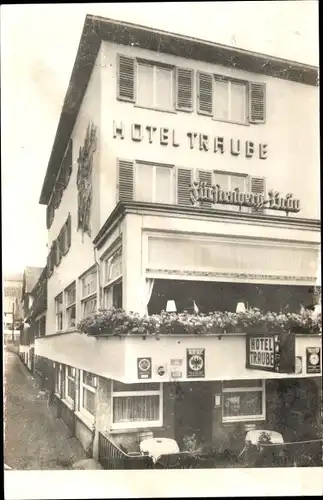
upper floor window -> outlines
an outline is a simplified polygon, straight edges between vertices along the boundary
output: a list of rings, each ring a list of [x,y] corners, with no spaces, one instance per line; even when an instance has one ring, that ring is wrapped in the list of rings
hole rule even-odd
[[[132,102],[140,106],[158,110],[171,111],[177,110],[186,111],[193,111],[193,70],[185,68],[176,67],[156,61],[149,61],[138,58],[138,59],[122,55],[118,55],[117,60],[117,99]]]
[[[249,82],[198,71],[197,76],[197,109],[198,113],[212,116],[216,119],[236,123],[246,124],[249,123],[264,123],[266,116],[266,88],[264,83],[258,82]]]
[[[175,170],[172,165],[144,162],[133,162],[125,160],[118,160],[118,193],[119,201],[128,201],[132,200],[159,203],[171,204],[175,203]]]
[[[214,115],[215,119],[245,124],[247,121],[247,102],[248,94],[247,92],[248,88],[246,83],[227,79],[216,78],[214,84]]]
[[[170,204],[174,203],[174,170],[171,166],[136,162],[135,167],[135,201],[141,201],[157,203],[165,203]]]
[[[97,269],[95,268],[86,273],[81,279],[81,317],[83,318],[96,311],[97,303]]]
[[[75,281],[73,284],[68,287],[65,291],[66,307],[66,322],[67,328],[70,328],[75,327],[76,323],[76,286]]]
[[[63,293],[60,293],[55,299],[55,304],[56,324],[56,331],[62,331],[63,329]]]
[[[137,87],[136,104],[149,108],[155,108],[165,110],[173,110],[174,106],[173,100],[174,88],[174,81],[173,68],[164,66],[138,61],[137,66]]]
[[[50,228],[54,218],[55,209],[57,209],[60,204],[63,194],[63,193],[69,182],[72,170],[73,154],[73,145],[72,140],[70,140],[67,147],[65,154],[60,167],[59,172],[54,185],[52,195],[50,200],[47,206],[47,229]]]

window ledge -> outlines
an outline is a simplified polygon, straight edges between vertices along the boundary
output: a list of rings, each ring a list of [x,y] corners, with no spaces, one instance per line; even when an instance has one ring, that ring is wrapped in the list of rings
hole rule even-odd
[[[248,122],[240,122],[227,120],[223,119],[220,119],[213,117],[212,116],[212,120],[218,122],[225,123],[229,124],[238,125],[249,127],[250,127],[251,124]]]
[[[74,404],[70,401],[65,398],[60,400],[71,410],[74,411]]]
[[[134,107],[149,110],[154,111],[158,111],[171,114],[176,114],[178,113],[174,110],[169,110],[161,108],[155,107],[150,107],[142,105],[136,104],[134,104]]]
[[[236,423],[243,423],[248,424],[246,423],[251,423],[259,421],[265,421],[267,417],[263,416],[256,416],[254,417],[247,417],[249,418],[241,417],[233,418],[232,420],[222,419],[222,423],[225,425],[235,424]]]
[[[75,414],[78,419],[91,430],[92,430],[93,425],[94,421],[94,417],[93,420],[92,420],[86,416],[80,411],[76,411]]]
[[[107,433],[112,435],[119,434],[127,434],[134,433],[143,432],[147,429],[153,428],[162,431],[166,430],[166,428],[161,425],[157,425],[153,424],[148,426],[132,428],[127,427],[123,428],[111,428]]]

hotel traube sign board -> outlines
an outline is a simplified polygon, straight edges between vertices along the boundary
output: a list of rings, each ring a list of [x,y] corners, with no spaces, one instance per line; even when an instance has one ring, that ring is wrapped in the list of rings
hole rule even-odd
[[[246,338],[246,368],[251,369],[281,373],[295,373],[295,335],[291,333],[283,332],[279,333],[253,334],[248,334]]]

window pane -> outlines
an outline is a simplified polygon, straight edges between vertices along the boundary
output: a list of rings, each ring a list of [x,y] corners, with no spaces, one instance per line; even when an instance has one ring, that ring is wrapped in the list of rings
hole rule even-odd
[[[230,190],[232,191],[236,189],[238,187],[241,192],[245,192],[246,190],[246,178],[242,176],[232,176],[230,177],[231,183]]]
[[[168,204],[172,203],[171,181],[172,169],[167,167],[156,167],[156,174],[155,197],[155,202],[158,203],[168,203]]]
[[[71,304],[75,303],[76,299],[76,289],[75,284],[74,286],[70,288],[67,292],[67,305],[71,305]]]
[[[215,113],[215,117],[218,119],[227,120],[229,119],[228,110],[228,81],[220,81],[216,80],[215,83],[214,107]]]
[[[219,185],[222,190],[228,190],[229,184],[229,176],[226,174],[219,173],[215,172],[214,175],[213,179],[214,181],[214,185]]]
[[[67,396],[74,401],[75,389],[75,384],[73,380],[67,379]]]
[[[74,305],[67,309],[67,326],[70,327],[74,327],[76,324],[76,306]]]
[[[237,122],[245,122],[246,118],[246,88],[245,84],[235,83],[237,82],[231,82],[231,113],[230,120]]]
[[[93,415],[95,415],[95,393],[94,393],[90,391],[85,388],[83,388],[83,408],[84,408],[90,413]]]
[[[153,202],[153,167],[150,165],[141,164],[137,164],[136,192],[136,201],[140,201]]]
[[[156,67],[156,71],[155,90],[156,91],[155,98],[155,105],[156,107],[169,110],[172,109],[172,84],[173,86],[172,70],[164,68]]]
[[[95,388],[96,386],[96,379],[95,375],[89,372],[83,371],[83,382],[88,385]]]
[[[113,423],[130,422],[157,421],[159,420],[159,396],[143,396],[121,397],[113,397]]]
[[[154,103],[153,98],[153,66],[142,64],[138,64],[137,83],[137,104],[143,106],[149,107],[153,107]]]
[[[261,415],[262,413],[262,391],[258,391],[254,392],[241,392],[237,393],[233,392],[229,393],[223,393],[223,416],[226,417],[252,416]]]
[[[95,312],[96,310],[97,301],[96,298],[92,298],[83,302],[83,317],[84,317]]]

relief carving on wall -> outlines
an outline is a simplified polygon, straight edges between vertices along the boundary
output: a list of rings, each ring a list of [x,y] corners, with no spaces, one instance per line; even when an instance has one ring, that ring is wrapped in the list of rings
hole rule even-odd
[[[77,184],[78,194],[78,221],[77,228],[81,230],[83,234],[85,233],[91,236],[90,218],[91,220],[92,192],[92,171],[93,155],[96,150],[97,140],[97,127],[92,123],[90,123],[87,128],[86,136],[84,141],[84,145],[80,148],[78,160]]]

